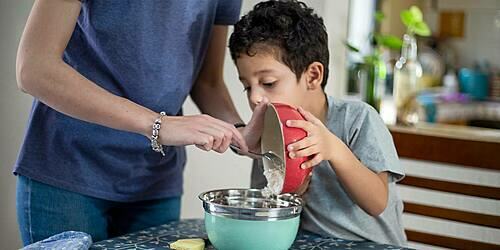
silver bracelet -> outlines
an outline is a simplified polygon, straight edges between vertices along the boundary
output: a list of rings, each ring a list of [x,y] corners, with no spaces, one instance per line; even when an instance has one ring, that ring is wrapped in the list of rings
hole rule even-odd
[[[163,147],[158,141],[160,128],[161,128],[162,117],[166,115],[167,114],[163,111],[159,113],[160,115],[154,122],[153,126],[152,127],[151,146],[153,151],[158,152],[162,154],[162,156],[165,156],[164,149],[163,151]]]

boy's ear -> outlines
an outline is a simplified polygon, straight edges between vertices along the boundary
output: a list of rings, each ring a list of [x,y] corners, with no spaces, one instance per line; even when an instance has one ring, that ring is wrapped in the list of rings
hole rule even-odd
[[[318,62],[314,62],[309,65],[304,73],[308,90],[314,90],[320,88],[321,88],[321,84],[323,80],[324,67],[322,63]]]

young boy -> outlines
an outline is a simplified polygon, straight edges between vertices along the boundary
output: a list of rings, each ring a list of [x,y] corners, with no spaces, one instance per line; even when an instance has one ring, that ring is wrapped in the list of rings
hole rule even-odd
[[[307,132],[308,136],[302,140],[289,145],[290,157],[312,156],[311,160],[303,164],[303,168],[314,168],[309,186],[304,196],[305,202],[304,212],[302,216],[302,228],[320,234],[352,240],[367,240],[398,245],[407,245],[401,218],[403,207],[402,202],[397,194],[395,183],[404,176],[391,136],[386,127],[374,109],[362,102],[344,101],[325,96],[324,89],[328,75],[329,56],[327,36],[322,19],[303,3],[294,1],[269,1],[258,4],[236,24],[229,45],[232,57],[237,67],[240,79],[244,86],[252,111],[260,101],[288,103],[297,107],[306,120],[302,121],[287,121],[286,126],[302,128]],[[261,162],[254,162],[252,174],[252,188],[262,188],[266,185]]]

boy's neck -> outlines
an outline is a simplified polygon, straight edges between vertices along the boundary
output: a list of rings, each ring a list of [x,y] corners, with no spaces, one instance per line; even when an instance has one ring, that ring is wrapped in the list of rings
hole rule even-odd
[[[326,95],[323,91],[319,91],[313,95],[309,100],[311,100],[308,106],[303,108],[312,113],[313,115],[324,123],[325,123],[328,109],[328,104]]]

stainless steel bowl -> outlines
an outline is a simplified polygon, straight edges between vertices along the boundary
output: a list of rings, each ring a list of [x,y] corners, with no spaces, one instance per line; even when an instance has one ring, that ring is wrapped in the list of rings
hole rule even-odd
[[[198,196],[203,203],[203,208],[208,214],[235,219],[266,221],[280,220],[293,218],[299,216],[302,210],[302,199],[293,194],[284,194],[270,197],[266,197],[261,189],[222,189],[205,192]]]

